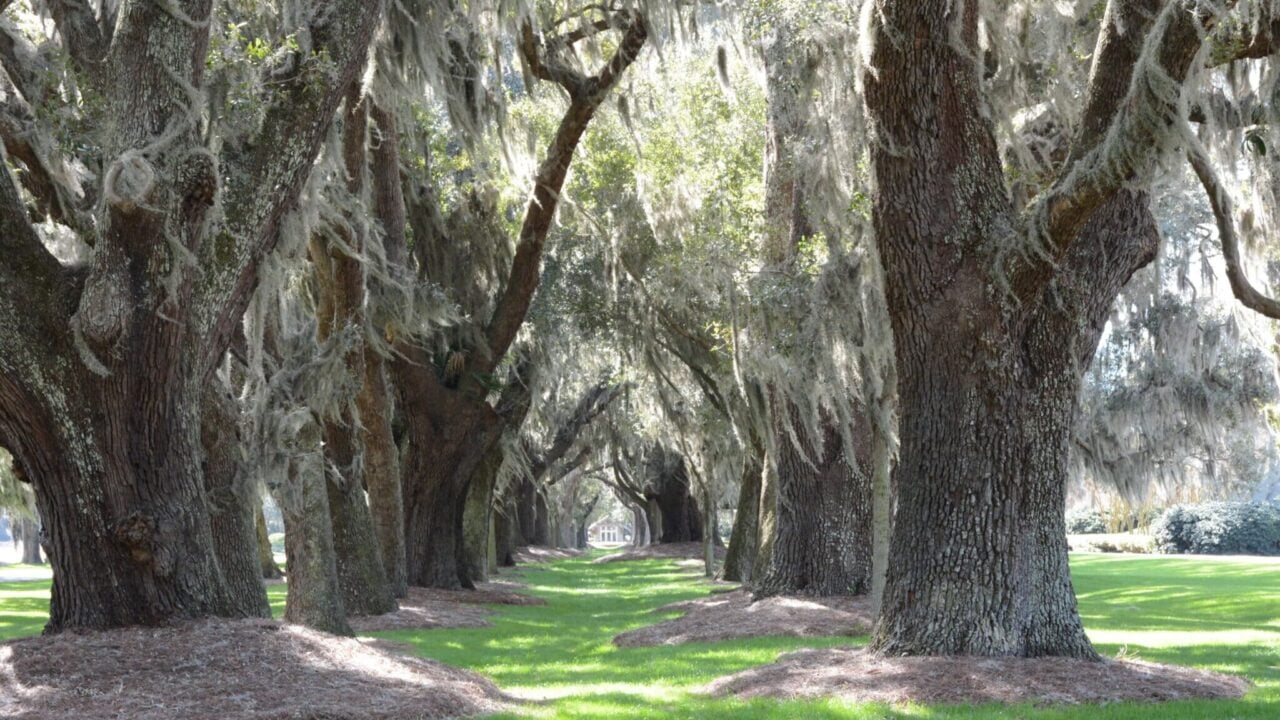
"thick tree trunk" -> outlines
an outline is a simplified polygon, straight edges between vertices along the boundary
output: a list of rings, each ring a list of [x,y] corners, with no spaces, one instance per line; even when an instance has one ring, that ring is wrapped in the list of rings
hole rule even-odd
[[[17,519],[14,536],[22,545],[22,563],[30,565],[43,565],[44,561],[41,554],[39,523],[33,518],[23,516]]]
[[[529,545],[542,546],[549,546],[553,535],[552,520],[550,509],[543,492],[535,490],[534,495],[534,518],[533,533],[529,540]]]
[[[664,543],[698,542],[703,539],[702,517],[697,504],[691,493],[691,487],[684,458],[678,453],[657,448],[650,456],[646,469],[646,484],[649,489],[649,496],[659,509],[661,527],[657,542]]]
[[[362,488],[350,477],[330,477],[325,484],[329,509],[339,586],[346,612],[351,615],[376,615],[394,611],[397,606],[394,594],[387,579],[372,521]]]
[[[112,383],[103,383],[101,396],[83,405],[69,397],[75,386],[65,386],[62,395],[79,418],[46,425],[38,414],[22,423],[28,430],[17,438],[3,437],[25,475],[34,479],[38,508],[45,527],[49,560],[54,572],[47,633],[72,628],[97,628],[159,624],[175,618],[217,615],[238,616],[217,561],[200,467],[202,454],[199,435],[200,393],[188,383],[145,372],[146,362],[130,373],[122,367]],[[7,392],[0,378],[0,396]]]
[[[407,392],[403,382],[400,389],[408,399],[405,406],[409,443],[403,469],[407,568],[409,585],[450,589],[475,587],[464,562],[465,552],[463,525],[465,500],[476,471],[498,438],[503,427],[496,413],[484,401],[469,401],[459,394],[445,393],[415,396]],[[441,403],[419,402],[429,396],[442,398]]]
[[[493,520],[494,485],[501,460],[501,449],[495,444],[477,470],[469,488],[463,511],[463,528],[464,560],[467,573],[474,583],[487,580],[490,568],[488,559],[490,542],[490,530]]]
[[[776,535],[777,519],[777,482],[776,459],[772,454],[767,454],[762,467],[759,509],[759,520],[757,524],[758,539],[756,555],[752,570],[752,578],[763,578],[771,566]]]
[[[366,347],[364,361],[364,384],[357,399],[361,422],[361,434],[364,450],[364,479],[368,497],[368,505],[387,580],[395,597],[404,597],[408,593],[405,559],[403,499],[398,453],[391,427],[390,389],[387,384],[383,358],[371,348]]]
[[[949,16],[946,2],[882,2],[872,25],[876,37],[864,94],[879,142],[871,147],[878,194],[872,216],[885,273],[899,379],[901,460],[894,477],[898,495],[885,597],[872,648],[896,654],[1058,655],[1096,658],[1080,622],[1068,568],[1062,513],[1070,430],[1080,381],[1117,293],[1133,272],[1153,258],[1160,239],[1143,195],[1127,189],[1146,181],[1166,119],[1177,113],[1168,93],[1128,92],[1153,80],[1182,82],[1203,37],[1196,12],[1161,13],[1158,1],[1110,4],[1102,26],[1080,126],[1061,176],[1027,217],[1019,217],[1005,191],[1001,157],[973,58],[980,48],[979,9],[971,3]]]
[[[347,620],[339,577],[330,518],[329,495],[323,456],[318,449],[291,460],[287,485],[279,490],[277,502],[282,511],[285,527],[286,569],[288,578],[285,620],[335,634],[353,635]],[[306,445],[318,447],[319,428],[313,427],[304,431],[303,439]]]
[[[274,553],[269,536],[268,528],[263,510],[260,503],[257,508],[256,518],[258,555],[262,579],[281,579],[283,575],[274,558]]]
[[[821,418],[822,436],[817,442],[801,423],[799,413],[793,404],[785,400],[789,409],[775,408],[773,416],[783,423],[788,415],[793,426],[790,430],[780,424],[773,429],[777,451],[777,507],[776,532],[769,569],[754,585],[756,597],[785,594],[826,596],[864,593],[869,589],[871,557],[871,492],[868,470],[870,450],[865,423],[858,426],[856,457],[851,464],[839,431],[830,418]],[[798,447],[791,439],[791,431],[804,443]]]
[[[752,571],[758,548],[759,534],[758,529],[763,457],[763,450],[758,447],[752,447],[744,463],[737,508],[722,571],[722,579],[733,582],[749,583],[753,580]]]
[[[258,506],[259,499],[245,466],[238,426],[238,409],[233,398],[220,382],[211,382],[206,389],[203,402],[202,439],[204,454],[202,470],[210,512],[210,521],[215,553],[228,588],[235,615],[270,617],[270,609],[260,570],[254,508]]]

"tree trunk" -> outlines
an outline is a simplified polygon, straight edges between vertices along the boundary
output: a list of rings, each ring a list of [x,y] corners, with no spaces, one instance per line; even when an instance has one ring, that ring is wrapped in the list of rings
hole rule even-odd
[[[498,416],[486,402],[469,400],[461,394],[449,392],[413,394],[406,383],[401,383],[401,392],[406,396],[405,411],[409,442],[403,469],[407,566],[409,584],[416,586],[450,589],[475,587],[462,560],[465,555],[463,524],[465,499],[476,471],[497,440],[503,427]],[[440,402],[429,402],[428,397],[438,398]]]
[[[394,596],[405,597],[407,593],[407,580],[405,559],[403,498],[398,453],[391,427],[390,389],[387,385],[383,358],[371,348],[365,347],[365,380],[360,394],[357,398],[362,428],[361,433],[364,449],[364,477],[368,498],[368,505],[387,580]]]
[[[68,397],[75,385],[62,386],[71,412],[84,411],[77,419],[45,426],[37,416],[24,424],[29,430],[13,442],[4,437],[25,476],[39,479],[34,485],[40,515],[46,527],[48,557],[54,572],[47,633],[73,628],[98,628],[160,624],[175,618],[217,615],[238,616],[217,562],[200,464],[202,452],[199,435],[200,393],[190,383],[143,370],[150,364],[140,363],[132,373],[123,366],[97,399],[83,404]],[[7,391],[0,379],[0,396]]]
[[[536,535],[537,507],[537,491],[535,486],[528,478],[522,478],[515,494],[514,505],[516,510],[515,523],[515,529],[518,533],[517,545],[521,546],[538,544],[534,541]]]
[[[316,287],[317,338],[323,343],[342,331],[351,333],[354,339],[346,353],[346,367],[361,382],[354,399],[355,413],[344,412],[342,417],[325,420],[325,455],[336,468],[326,486],[339,583],[346,611],[353,615],[377,615],[395,610],[395,593],[388,578],[364,490],[365,478],[371,468],[383,473],[394,471],[394,453],[379,442],[372,467],[365,463],[365,438],[385,442],[385,436],[369,436],[363,425],[366,411],[374,422],[386,421],[388,405],[379,372],[371,376],[365,362],[370,355],[365,338],[366,265],[362,258],[368,235],[365,223],[348,212],[345,223],[336,223],[329,229],[344,242],[335,242],[328,234],[318,233],[311,239],[310,252]],[[342,150],[346,186],[332,191],[353,202],[362,195],[367,157],[368,107],[362,96],[363,83],[356,81],[347,90],[343,115]],[[387,479],[380,476],[374,482],[385,496]]]
[[[650,455],[646,469],[646,483],[651,489],[649,495],[659,509],[661,527],[657,542],[666,543],[699,542],[703,537],[701,513],[690,491],[690,483],[684,459],[680,454],[658,447]]]
[[[513,519],[517,513],[513,500],[507,499],[501,509],[493,513],[495,553],[497,567],[515,567],[514,552],[519,543],[516,535],[518,531],[517,521]]]
[[[39,524],[35,519],[23,516],[18,519],[14,537],[20,541],[22,546],[22,563],[30,565],[43,565],[44,561],[41,555],[41,550]]]
[[[1002,160],[970,55],[978,48],[979,20],[975,5],[948,20],[914,2],[886,4],[876,21],[877,40],[864,95],[880,141],[871,150],[878,192],[872,216],[885,275],[899,379],[901,460],[894,477],[898,495],[884,600],[872,647],[889,654],[1057,655],[1096,658],[1078,616],[1068,568],[1063,513],[1070,430],[1080,382],[1115,296],[1132,273],[1152,258],[1159,241],[1144,195],[1119,188],[1133,168],[1109,169],[1116,184],[1073,193],[1074,159],[1096,147],[1112,147],[1108,127],[1127,98],[1131,71],[1144,51],[1144,27],[1157,14],[1135,4],[1118,6],[1123,17],[1108,13],[1100,39],[1082,127],[1069,157],[1066,190],[1050,189],[1052,213],[1021,223],[1005,194]],[[1194,30],[1183,33],[1191,41],[1156,54],[1170,76],[1184,75],[1196,44]],[[1191,13],[1175,13],[1166,28],[1179,33],[1195,23]],[[1024,247],[1025,234],[1045,243],[1026,255],[1005,249]],[[919,39],[911,46],[888,39],[904,32]],[[1160,116],[1150,107],[1135,111],[1144,118]]]
[[[262,579],[281,579],[283,575],[274,559],[274,552],[270,541],[269,534],[264,512],[259,503],[256,516],[258,555]]]
[[[743,468],[738,503],[722,572],[722,579],[733,582],[750,583],[752,579],[752,570],[757,552],[759,537],[758,526],[762,472],[763,450],[758,446],[750,449]]]
[[[869,477],[870,441],[865,423],[858,423],[856,457],[850,463],[839,431],[831,417],[820,418],[822,436],[817,443],[801,421],[799,411],[790,401],[781,400],[788,408],[776,408],[772,414],[779,424],[773,428],[777,450],[777,491],[776,532],[769,569],[755,584],[755,597],[785,594],[827,596],[865,593],[869,588],[871,556],[871,502]],[[781,425],[788,416],[801,445],[793,443],[789,429]]]
[[[475,582],[487,580],[490,568],[488,560],[490,540],[489,530],[493,520],[494,487],[502,455],[500,447],[495,444],[479,467],[468,491],[464,509],[463,529],[465,565],[470,578]]]
[[[219,381],[209,382],[204,395],[202,427],[203,462],[201,468],[210,509],[210,523],[216,557],[228,588],[235,614],[247,617],[270,617],[270,608],[259,565],[254,509],[260,499],[245,466],[240,436],[238,430],[239,413],[234,399]]]
[[[319,427],[312,426],[303,431],[301,437],[305,445],[318,448],[291,460],[287,486],[279,490],[278,505],[282,511],[285,528],[286,564],[288,578],[285,617],[286,621],[341,635],[353,635],[347,620],[339,578],[328,501],[329,495],[323,456],[318,449]]]
[[[759,520],[757,524],[758,538],[757,551],[752,570],[752,578],[763,578],[771,566],[776,535],[777,519],[777,484],[776,453],[766,455],[761,474],[761,490],[759,506]]]
[[[529,539],[529,544],[539,546],[551,546],[552,530],[552,520],[550,510],[544,493],[534,490],[534,526],[533,535]]]
[[[889,438],[883,431],[877,429],[874,435],[872,452],[873,462],[871,470],[872,474],[872,558],[870,594],[872,617],[878,617],[882,604],[888,568],[889,547],[892,525],[893,495],[891,480],[891,454]]]

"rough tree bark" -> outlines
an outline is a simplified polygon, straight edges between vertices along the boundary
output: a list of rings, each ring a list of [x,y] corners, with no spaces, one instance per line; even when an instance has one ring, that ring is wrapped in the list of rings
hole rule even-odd
[[[344,607],[330,519],[325,462],[319,444],[321,429],[313,422],[300,431],[298,441],[301,452],[290,462],[288,482],[279,492],[277,503],[282,510],[285,528],[286,568],[288,579],[285,620],[335,634],[352,635]]]
[[[372,515],[364,493],[365,484],[386,485],[387,479],[370,477],[373,471],[387,472],[397,469],[388,459],[395,456],[389,447],[375,447],[376,465],[366,464],[366,442],[388,441],[390,437],[366,433],[364,412],[385,422],[390,408],[383,386],[370,376],[364,362],[370,354],[365,335],[366,263],[362,257],[369,235],[365,221],[355,211],[348,211],[341,222],[322,229],[310,240],[310,252],[316,291],[317,340],[324,343],[337,333],[347,333],[352,337],[345,361],[347,371],[360,382],[352,405],[356,410],[324,422],[325,453],[337,472],[330,473],[327,490],[339,579],[346,611],[353,615],[376,615],[396,610],[395,593],[387,576]],[[363,194],[367,160],[368,104],[362,94],[362,82],[350,84],[344,102],[341,150],[346,179],[345,188],[333,190],[354,207]]]
[[[270,609],[259,563],[255,513],[259,498],[244,462],[235,400],[220,382],[209,382],[204,393],[201,433],[203,450],[202,474],[210,511],[210,523],[216,557],[230,593],[230,600],[239,616],[270,617]]]
[[[991,120],[982,96],[976,3],[950,13],[947,2],[880,0],[873,24],[875,44],[865,99],[878,138],[871,151],[877,187],[872,215],[884,268],[899,376],[901,461],[895,471],[898,499],[883,608],[873,638],[873,649],[892,654],[1056,655],[1096,658],[1079,619],[1068,569],[1063,518],[1067,451],[1079,383],[1115,295],[1129,275],[1152,258],[1158,240],[1143,193],[1127,189],[1149,181],[1163,136],[1176,121],[1168,96],[1150,91],[1167,77],[1181,83],[1200,44],[1200,8],[1153,0],[1112,1],[1101,31],[1081,126],[1058,179],[1021,218],[1009,202]],[[1148,42],[1157,68],[1136,63]],[[1134,72],[1162,74],[1161,80],[1131,78]],[[1029,237],[1038,250],[1016,251]]]
[[[65,268],[47,252],[31,226],[9,171],[0,172],[0,393],[0,439],[34,483],[54,571],[48,630],[162,623],[177,617],[239,614],[217,561],[201,472],[200,414],[203,385],[244,313],[262,257],[275,245],[280,217],[297,196],[339,101],[341,91],[361,66],[380,11],[378,3],[332,0],[301,29],[310,41],[270,82],[263,120],[250,138],[228,138],[218,159],[206,148],[193,98],[204,85],[210,0],[124,4],[108,41],[93,5],[54,0],[47,3],[78,78],[104,100],[92,122],[105,129],[100,199],[95,215],[94,256],[86,268]],[[205,222],[218,197],[226,214],[218,224]],[[27,97],[38,108],[44,97]]]
[[[824,596],[858,594],[869,590],[871,562],[871,495],[868,471],[870,450],[867,432],[856,435],[864,441],[855,448],[857,458],[848,459],[840,432],[831,418],[822,417],[820,447],[809,432],[795,430],[804,443],[798,446],[789,437],[790,431],[784,427],[774,428],[778,474],[776,535],[767,572],[753,584],[755,597],[788,594]],[[775,422],[800,423],[800,414],[790,401],[783,400],[791,409],[774,408]]]

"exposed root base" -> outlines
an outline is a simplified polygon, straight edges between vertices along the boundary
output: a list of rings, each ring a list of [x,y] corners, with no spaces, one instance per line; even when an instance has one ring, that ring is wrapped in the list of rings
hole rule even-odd
[[[864,597],[841,597],[807,598],[781,596],[767,598],[753,603],[748,591],[736,590],[690,601],[675,603],[659,608],[656,612],[685,611],[684,616],[620,634],[613,639],[615,645],[621,647],[668,645],[770,636],[804,637],[864,634],[869,631],[872,621],[869,611],[869,601]]]
[[[158,628],[136,628],[23,639],[0,645],[0,716],[28,720],[100,720],[123,718],[134,720],[321,718],[328,720],[392,720],[474,716],[509,708],[508,699],[483,676],[423,659],[397,655],[364,642],[267,620],[210,620]]]
[[[704,559],[704,545],[700,542],[685,542],[681,543],[660,543],[631,549],[621,552],[603,556],[592,561],[597,564],[637,560],[660,559],[683,559],[700,561]],[[724,559],[726,549],[717,545],[714,549],[716,559]]]
[[[1250,686],[1246,679],[1208,671],[1129,660],[1086,661],[1067,658],[877,657],[862,649],[838,648],[795,652],[781,656],[777,662],[717,679],[703,689],[716,696],[791,698],[833,697],[850,702],[957,704],[1003,703],[1065,704],[1129,702],[1157,702],[1192,699],[1226,699],[1242,697]]]

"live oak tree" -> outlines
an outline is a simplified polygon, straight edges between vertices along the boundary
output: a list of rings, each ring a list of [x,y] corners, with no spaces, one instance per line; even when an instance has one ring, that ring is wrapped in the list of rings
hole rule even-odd
[[[567,95],[568,104],[535,175],[509,268],[501,272],[501,288],[483,304],[473,332],[456,334],[457,343],[445,349],[438,361],[424,345],[407,338],[399,343],[392,367],[405,421],[408,448],[402,468],[408,581],[414,585],[451,588],[473,584],[461,560],[465,552],[462,533],[463,509],[474,474],[502,433],[502,421],[488,399],[487,381],[503,361],[522,326],[539,281],[543,250],[573,154],[594,115],[642,49],[649,32],[646,18],[636,10],[611,6],[584,8],[547,27],[535,26],[533,17],[522,18],[516,45],[531,80],[553,83]],[[433,261],[455,253],[448,227],[438,218],[439,212],[429,186],[404,188],[416,258],[388,244],[388,252],[416,265],[416,272],[425,281],[432,280]],[[588,71],[573,49],[603,33],[617,37],[602,65]],[[490,200],[481,192],[472,196],[472,226],[496,223]],[[389,244],[404,237],[388,231]]]
[[[48,630],[155,623],[174,617],[239,613],[214,550],[201,472],[200,413],[202,390],[248,304],[260,262],[273,247],[281,219],[296,196],[346,87],[359,71],[380,12],[380,3],[339,0],[296,3],[273,37],[276,51],[260,65],[235,128],[221,122],[232,109],[227,96],[206,96],[211,77],[207,53],[214,30],[211,0],[105,3],[100,13],[88,3],[53,0],[44,4],[57,29],[58,52],[69,60],[65,72],[40,67],[41,54],[11,50],[29,41],[8,32],[0,60],[15,92],[5,90],[5,118],[70,109],[83,117],[77,149],[86,148],[92,188],[78,195],[73,188],[32,178],[25,186],[52,219],[62,217],[92,252],[84,264],[63,264],[46,249],[8,168],[0,175],[0,248],[7,259],[0,270],[0,443],[11,449],[34,487],[47,530],[54,575]],[[71,160],[47,155],[18,161],[36,177]]]
[[[1090,76],[1066,151],[1049,161],[1049,178],[1024,208],[1007,190],[991,87],[1019,63],[982,39],[1003,31],[1000,17],[983,17],[979,3],[876,0],[866,5],[865,101],[873,130],[870,157],[876,182],[873,209],[876,243],[883,262],[899,379],[901,460],[896,470],[897,502],[885,599],[871,647],[888,654],[952,654],[1097,657],[1081,626],[1069,575],[1063,517],[1068,448],[1079,388],[1112,302],[1131,275],[1154,258],[1161,240],[1147,199],[1150,180],[1173,146],[1187,141],[1184,96],[1188,80],[1201,81],[1219,43],[1214,31],[1248,28],[1250,48],[1257,30],[1271,25],[1252,21],[1260,5],[1238,4],[1251,17],[1240,24],[1222,18],[1235,5],[1153,0],[1111,0],[1097,30]]]

